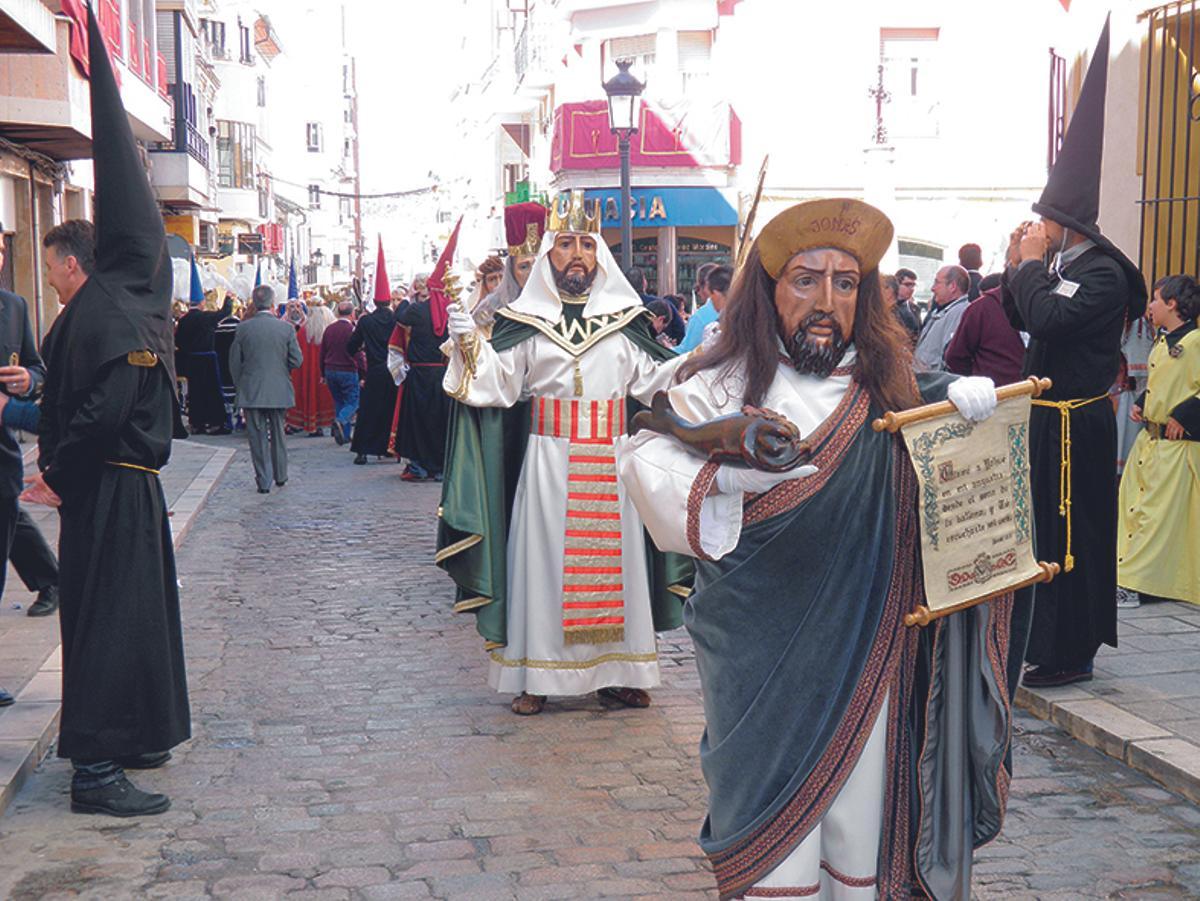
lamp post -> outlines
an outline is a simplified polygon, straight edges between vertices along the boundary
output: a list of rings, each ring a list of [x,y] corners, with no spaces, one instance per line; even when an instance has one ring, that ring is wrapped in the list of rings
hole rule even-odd
[[[618,74],[603,84],[608,102],[610,129],[618,137],[620,157],[621,203],[622,218],[621,227],[622,265],[627,272],[633,266],[632,239],[632,204],[630,180],[630,138],[638,129],[639,98],[646,86],[629,72],[631,60],[617,60]]]

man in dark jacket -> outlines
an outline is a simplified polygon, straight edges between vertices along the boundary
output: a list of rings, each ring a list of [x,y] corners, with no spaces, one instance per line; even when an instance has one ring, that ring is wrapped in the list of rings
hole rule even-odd
[[[40,391],[45,375],[44,365],[35,345],[25,299],[14,293],[0,290],[0,352],[4,365],[0,367],[0,390],[10,397],[27,397]],[[6,561],[13,548],[21,516],[17,499],[22,490],[23,465],[21,449],[11,428],[3,426],[0,430],[0,545]],[[12,696],[0,689],[0,706],[7,706],[13,702]],[[7,566],[0,566],[0,594],[3,590]],[[4,267],[3,245],[0,245],[0,268]]]

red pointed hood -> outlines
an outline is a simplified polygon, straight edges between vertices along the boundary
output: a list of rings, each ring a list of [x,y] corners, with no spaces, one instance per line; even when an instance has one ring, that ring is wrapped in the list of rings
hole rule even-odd
[[[382,239],[379,235],[373,300],[377,302],[390,302],[391,293],[382,244]]]
[[[435,334],[440,337],[445,334],[448,317],[448,306],[455,300],[447,292],[446,278],[449,273],[454,258],[462,217],[460,216],[445,247],[442,252],[433,271],[428,280],[430,311]]]

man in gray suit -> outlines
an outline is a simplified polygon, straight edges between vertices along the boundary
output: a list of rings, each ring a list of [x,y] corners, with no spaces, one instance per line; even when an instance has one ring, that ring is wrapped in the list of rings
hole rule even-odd
[[[285,413],[295,403],[290,371],[302,366],[303,358],[293,325],[276,318],[273,312],[274,292],[268,285],[260,285],[253,290],[251,298],[257,314],[238,325],[230,353],[229,364],[237,395],[236,403],[244,412],[251,454],[259,493],[269,493],[272,475],[277,486],[283,486],[287,480],[287,456],[284,435]]]

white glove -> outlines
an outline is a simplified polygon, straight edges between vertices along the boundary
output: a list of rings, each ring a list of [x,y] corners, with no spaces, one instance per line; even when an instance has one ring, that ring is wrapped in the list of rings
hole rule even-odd
[[[818,472],[817,467],[809,465],[798,467],[788,471],[776,473],[729,465],[720,465],[714,483],[718,494],[733,494],[746,493],[761,494],[783,482],[810,476]]]
[[[961,377],[950,384],[946,395],[965,419],[975,422],[983,421],[992,415],[997,405],[997,400],[994,382],[989,377]]]
[[[476,324],[472,316],[463,310],[460,304],[453,304],[448,307],[448,332],[456,340],[469,336],[476,331]]]

